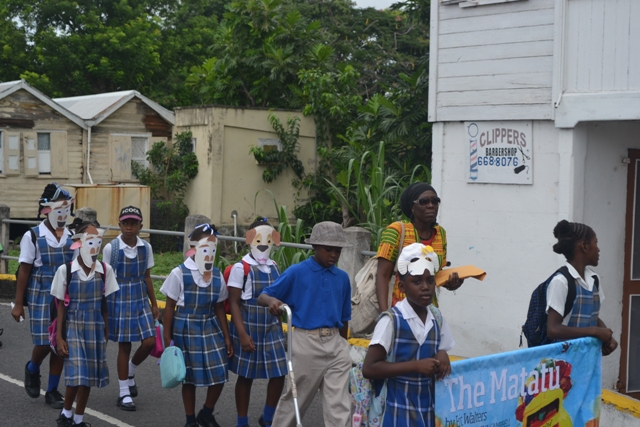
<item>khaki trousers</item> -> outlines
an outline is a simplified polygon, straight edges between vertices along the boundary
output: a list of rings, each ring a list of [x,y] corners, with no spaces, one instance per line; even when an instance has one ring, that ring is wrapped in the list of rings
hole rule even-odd
[[[331,336],[324,336],[314,335],[302,330],[293,329],[293,350],[292,361],[298,395],[298,403],[302,418],[319,389],[322,394],[323,412],[325,426],[336,427],[349,427],[351,423],[351,402],[348,386],[348,374],[351,367],[351,361],[347,341],[337,333]],[[279,401],[273,421],[273,427],[295,427],[296,423],[293,399],[290,386],[287,386],[287,391]]]

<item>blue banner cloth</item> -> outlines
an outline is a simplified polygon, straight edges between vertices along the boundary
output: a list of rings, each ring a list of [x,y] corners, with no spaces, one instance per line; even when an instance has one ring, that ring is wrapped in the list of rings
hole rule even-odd
[[[597,427],[599,422],[602,382],[602,343],[594,338],[582,338],[553,344],[459,361],[452,363],[451,375],[444,380],[436,382],[436,427]]]

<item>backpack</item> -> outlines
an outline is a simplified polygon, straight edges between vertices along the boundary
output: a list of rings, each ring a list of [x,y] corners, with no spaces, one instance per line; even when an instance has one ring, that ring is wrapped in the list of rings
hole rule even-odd
[[[374,328],[380,313],[379,308],[376,285],[378,262],[378,257],[373,257],[368,260],[362,268],[356,275],[354,280],[356,289],[354,296],[352,298],[352,314],[349,326],[353,336],[361,336],[366,335],[372,332]],[[389,284],[388,302],[388,306],[391,306],[392,295],[396,280],[396,267],[394,267],[394,272],[391,276]],[[404,245],[405,229],[404,223],[400,222],[402,228],[399,245],[399,254]]]
[[[563,319],[571,312],[573,307],[576,296],[576,285],[575,280],[565,265],[551,275],[547,280],[536,287],[531,296],[526,321],[522,327],[522,331],[520,337],[520,346],[522,346],[522,334],[526,337],[529,348],[552,343],[553,341],[548,338],[547,333],[547,315],[546,311],[547,305],[547,290],[551,281],[557,274],[561,274],[566,278],[568,285],[568,292],[565,304]]]
[[[173,345],[173,341],[172,340],[170,346],[165,349],[160,359],[160,367],[161,383],[163,388],[173,388],[184,382],[186,375],[186,367],[184,359],[183,351],[179,348]]]
[[[240,262],[242,262],[244,273],[242,291],[243,294],[245,290],[246,281],[250,271],[250,265],[243,260]],[[223,276],[226,284],[229,279],[230,274],[234,264],[230,264],[224,269]],[[230,309],[230,305],[228,297],[224,302],[225,314],[231,314]]]
[[[50,320],[48,328],[48,337],[50,346],[54,354],[58,355],[56,348],[57,342],[57,328],[58,304],[59,300],[55,297],[53,297],[49,307],[50,315]],[[68,291],[68,287],[70,283],[72,275],[71,268],[71,263],[65,263],[66,267],[66,279],[64,303],[65,307],[68,307],[70,303],[70,299]],[[103,282],[103,292],[102,305],[106,304],[106,300],[104,294],[106,287],[105,275],[95,272],[95,274],[99,276]],[[66,339],[66,316],[64,317],[62,328],[62,336],[65,341]],[[106,275],[106,265],[103,261],[103,269]]]
[[[387,381],[382,379],[382,384],[379,382],[375,385],[376,380],[372,381],[365,378],[362,373],[363,359],[349,370],[349,385],[352,398],[352,403],[355,409],[354,419],[359,418],[361,426],[381,427],[386,403],[387,385]],[[439,328],[442,327],[443,320],[442,315],[439,309],[432,305],[428,306]],[[388,315],[391,319],[392,325],[394,325],[392,337],[392,346],[395,341],[395,329],[394,314],[392,310],[388,310],[380,315]],[[393,363],[395,359],[395,355],[391,346],[387,357],[387,361]]]
[[[28,282],[27,285],[25,288],[23,296],[23,306],[27,307],[28,305]],[[30,228],[29,230],[31,237],[32,244],[36,247],[36,243],[37,237],[33,228]],[[15,273],[16,281],[16,286],[17,286],[21,263],[18,263],[18,266]],[[28,281],[28,277],[27,280]]]

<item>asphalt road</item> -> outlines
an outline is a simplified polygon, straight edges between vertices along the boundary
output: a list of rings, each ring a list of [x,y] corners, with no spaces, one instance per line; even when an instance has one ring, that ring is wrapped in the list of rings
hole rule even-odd
[[[116,407],[116,401],[118,394],[117,375],[115,369],[117,346],[110,342],[107,348],[111,384],[103,389],[92,388],[84,420],[93,427],[169,426],[176,427],[185,425],[185,419],[181,396],[180,387],[173,389],[162,389],[157,359],[150,357],[136,370],[136,379],[140,393],[135,400],[137,412],[125,412]],[[28,322],[16,323],[10,315],[10,307],[8,302],[0,302],[0,328],[4,328],[4,333],[0,338],[3,345],[0,349],[0,426],[18,426],[23,427],[54,426],[60,411],[53,409],[44,403],[44,390],[38,399],[29,398],[23,388],[24,366],[30,357],[32,346]],[[236,378],[231,372],[230,377],[214,410],[217,420],[222,427],[232,427],[236,425],[236,417],[234,393]],[[257,421],[262,412],[265,399],[267,380],[255,380],[253,387],[249,414],[250,426],[258,426]],[[321,399],[317,396],[302,421],[303,427],[320,427],[324,425]],[[48,373],[48,358],[41,368],[42,388],[46,388]],[[196,408],[200,408],[204,401],[206,390],[198,388]],[[61,381],[60,391],[64,395],[64,377]]]

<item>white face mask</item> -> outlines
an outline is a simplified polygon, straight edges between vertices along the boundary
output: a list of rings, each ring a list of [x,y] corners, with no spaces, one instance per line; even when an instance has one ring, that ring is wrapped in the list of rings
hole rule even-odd
[[[52,202],[42,203],[43,208],[42,213],[47,215],[48,220],[51,226],[56,230],[56,234],[60,237],[63,235],[66,224],[71,211],[71,206],[73,202],[73,198],[68,200],[65,200]]]
[[[273,244],[278,245],[280,244],[280,234],[271,225],[261,225],[246,231],[246,243],[250,245],[250,252],[253,258],[260,264],[266,264],[269,259]]]
[[[204,238],[198,241],[195,247],[195,254],[194,259],[199,271],[203,276],[204,280],[208,283],[211,279],[213,266],[215,258],[217,246],[217,241],[216,236],[212,235]]]
[[[89,226],[84,233],[74,235],[72,239],[77,240],[71,245],[71,249],[75,249],[79,248],[79,254],[85,266],[86,266],[93,270],[99,253],[102,246],[102,237],[104,233],[103,229],[99,230],[92,226]]]

